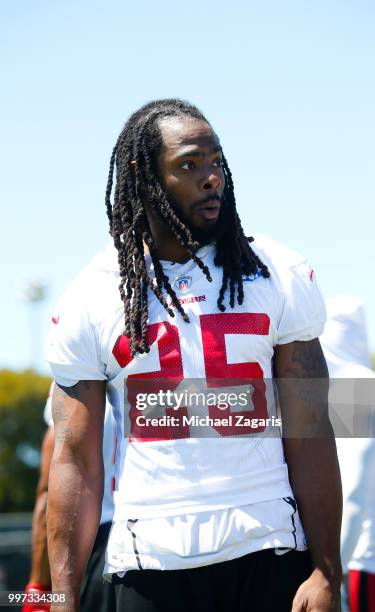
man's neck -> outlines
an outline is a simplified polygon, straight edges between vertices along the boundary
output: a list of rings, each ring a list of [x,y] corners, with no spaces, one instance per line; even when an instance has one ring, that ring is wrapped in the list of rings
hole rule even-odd
[[[191,257],[189,253],[186,249],[176,238],[164,224],[160,224],[157,220],[149,219],[151,234],[152,234],[159,259],[179,263],[186,263]],[[145,251],[148,252],[148,249],[145,245]]]
[[[174,244],[159,242],[155,239],[154,240],[156,249],[159,259],[176,263],[182,264],[188,262],[191,257],[187,250],[181,245],[178,241]],[[145,253],[149,254],[149,250],[146,244],[144,244]]]

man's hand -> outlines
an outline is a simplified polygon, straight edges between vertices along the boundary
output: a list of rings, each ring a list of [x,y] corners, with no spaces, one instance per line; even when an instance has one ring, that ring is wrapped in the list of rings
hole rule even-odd
[[[319,570],[314,570],[310,577],[306,581],[302,583],[297,592],[293,601],[292,612],[340,612],[340,583],[331,584]]]

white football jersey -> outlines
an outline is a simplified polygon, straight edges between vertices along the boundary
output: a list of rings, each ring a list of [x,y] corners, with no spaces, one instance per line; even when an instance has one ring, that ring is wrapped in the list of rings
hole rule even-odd
[[[217,301],[222,281],[222,269],[214,265],[215,245],[202,247],[197,254],[211,270],[212,284],[192,260],[184,264],[163,261],[162,266],[191,321],[187,324],[175,309],[175,318],[169,315],[149,290],[149,353],[131,357],[128,339],[122,335],[124,327],[123,308],[118,291],[119,277],[116,251],[111,245],[86,267],[66,292],[54,313],[45,352],[56,381],[68,387],[80,380],[105,380],[116,420],[117,434],[115,510],[113,534],[121,525],[138,524],[134,529],[153,521],[173,525],[185,515],[192,524],[211,516],[213,522],[218,521],[211,533],[220,532],[219,522],[241,524],[235,513],[238,509],[251,508],[251,520],[258,524],[267,519],[263,504],[279,504],[279,512],[273,507],[272,531],[277,537],[268,539],[266,524],[259,538],[249,528],[243,534],[253,533],[244,543],[221,543],[222,548],[231,547],[230,558],[269,546],[303,548],[303,542],[296,543],[295,534],[302,533],[296,511],[290,505],[287,526],[283,518],[285,501],[293,499],[280,436],[265,436],[268,424],[276,415],[273,389],[264,381],[272,379],[272,359],[275,345],[300,340],[310,340],[320,335],[324,327],[325,308],[312,271],[303,257],[263,236],[258,236],[252,246],[271,272],[268,280],[259,275],[244,278],[244,302],[231,308],[226,294],[226,312],[219,312]],[[186,392],[194,379],[217,393],[232,388],[236,379],[256,379],[246,405],[221,411],[214,405],[200,406],[200,413],[207,436],[198,438],[196,426],[191,422],[190,405],[180,405],[179,416],[186,417],[183,427],[145,425],[136,418],[143,413],[137,407],[134,390],[150,389],[149,381],[165,390],[165,380],[174,394]],[[182,567],[191,567],[189,557],[194,557],[195,566],[216,561],[214,543],[211,548],[199,537],[194,549],[185,546]],[[148,566],[166,568],[167,552],[163,549],[156,564]],[[111,567],[129,567],[130,560],[124,552],[121,563],[112,562]],[[230,417],[242,417],[247,426],[237,426]],[[179,551],[170,549],[170,553],[181,560]],[[152,261],[147,262],[152,274]],[[258,423],[253,429],[251,419]],[[216,421],[219,416],[228,420]]]
[[[114,499],[113,492],[114,484],[115,446],[116,442],[115,431],[115,422],[113,416],[112,409],[108,401],[105,412],[103,432],[103,453],[104,475],[104,487],[102,503],[102,507],[100,521],[100,525],[112,521],[114,510]],[[45,421],[48,426],[53,426],[52,407],[52,396],[54,385],[54,380],[50,388],[43,415]]]

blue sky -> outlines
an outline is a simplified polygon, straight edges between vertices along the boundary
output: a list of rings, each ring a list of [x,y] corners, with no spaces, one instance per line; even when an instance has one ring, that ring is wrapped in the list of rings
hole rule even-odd
[[[375,147],[374,4],[369,0],[324,0],[308,1],[244,0],[228,3],[192,0],[186,3],[138,1],[136,8],[125,1],[59,1],[21,0],[2,4],[0,55],[2,80],[0,145],[2,221],[1,225],[2,297],[0,304],[0,367],[24,368],[30,364],[30,314],[19,296],[19,289],[26,281],[39,280],[48,283],[48,299],[31,320],[33,337],[43,339],[53,303],[86,261],[109,240],[104,204],[104,192],[110,152],[124,121],[134,109],[153,98],[177,96],[190,100],[203,110],[219,134],[234,177],[238,206],[245,228],[251,233],[262,232],[306,254],[315,268],[321,289],[326,296],[342,293],[362,296],[367,306],[371,348],[375,350],[374,226],[375,216]],[[34,366],[45,370],[40,347],[34,355]]]

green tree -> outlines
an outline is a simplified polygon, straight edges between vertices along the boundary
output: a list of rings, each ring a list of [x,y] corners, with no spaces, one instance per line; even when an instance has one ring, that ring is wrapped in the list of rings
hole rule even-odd
[[[32,511],[33,507],[38,476],[41,443],[46,427],[43,420],[43,412],[51,380],[48,376],[42,376],[31,370],[20,372],[5,370],[0,370],[0,512]]]

